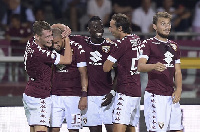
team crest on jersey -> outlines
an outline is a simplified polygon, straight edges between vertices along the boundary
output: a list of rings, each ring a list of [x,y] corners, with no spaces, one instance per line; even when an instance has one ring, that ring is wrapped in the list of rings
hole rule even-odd
[[[158,124],[161,130],[164,126],[164,122],[158,122]]]
[[[88,123],[87,122],[87,118],[85,117],[82,119],[84,124]]]
[[[170,44],[172,48],[176,51],[177,51],[177,47],[176,44]]]
[[[110,50],[110,46],[102,46],[102,51],[106,53],[108,53]]]

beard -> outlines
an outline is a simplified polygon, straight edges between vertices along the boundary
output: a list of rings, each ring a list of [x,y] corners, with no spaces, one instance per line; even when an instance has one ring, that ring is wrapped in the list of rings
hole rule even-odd
[[[169,35],[162,34],[161,32],[157,31],[157,33],[160,37],[164,38],[168,38]]]

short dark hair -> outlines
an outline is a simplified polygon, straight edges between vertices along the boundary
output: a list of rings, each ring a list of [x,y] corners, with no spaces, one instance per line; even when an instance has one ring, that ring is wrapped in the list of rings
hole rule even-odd
[[[90,23],[94,21],[102,21],[99,16],[93,16],[93,18],[92,16],[88,22],[87,26],[89,27]]]
[[[62,32],[59,28],[54,28],[52,29],[53,37],[57,37],[57,36],[62,38],[62,34],[61,36]]]
[[[40,36],[42,35],[42,31],[45,30],[51,30],[51,28],[50,24],[46,23],[48,22],[42,21],[35,21],[33,25],[33,34],[36,35],[36,34]]]
[[[169,18],[171,22],[172,17],[169,13],[165,12],[157,12],[153,17],[153,24],[157,24],[158,18]]]
[[[115,25],[117,28],[121,26],[122,27],[122,31],[125,33],[131,34],[130,33],[132,32],[131,28],[131,24],[129,19],[125,14],[117,13],[119,14],[115,14],[111,17],[113,18],[111,19],[115,21]]]

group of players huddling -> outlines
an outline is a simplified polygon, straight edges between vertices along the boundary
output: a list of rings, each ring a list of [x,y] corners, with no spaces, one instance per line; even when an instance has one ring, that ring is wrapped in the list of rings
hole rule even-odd
[[[53,24],[51,27],[46,21],[36,21],[33,25],[33,31],[34,35],[27,43],[24,58],[25,69],[29,77],[23,96],[23,100],[25,112],[30,130],[30,132],[59,132],[64,120],[66,120],[69,132],[77,132],[85,126],[89,128],[91,132],[102,132],[102,124],[105,125],[107,132],[136,132],[135,127],[139,124],[140,112],[141,86],[140,77],[140,72],[148,72],[148,82],[144,97],[144,112],[147,131],[152,132],[162,132],[171,131],[182,132],[183,127],[181,123],[181,119],[182,115],[179,102],[182,89],[182,77],[180,65],[180,51],[177,43],[167,39],[171,28],[171,15],[166,12],[158,12],[153,18],[153,27],[156,32],[156,36],[141,42],[139,37],[131,32],[130,22],[127,16],[123,14],[115,14],[111,17],[109,30],[116,39],[112,40],[107,38],[103,38],[104,28],[102,21],[98,16],[93,16],[88,23],[88,31],[91,36],[72,35],[69,27],[62,24]],[[115,77],[111,76],[111,72],[115,72]]]

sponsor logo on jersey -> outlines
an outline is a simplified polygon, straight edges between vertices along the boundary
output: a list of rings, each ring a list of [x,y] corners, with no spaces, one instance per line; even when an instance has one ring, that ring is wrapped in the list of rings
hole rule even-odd
[[[164,54],[165,58],[164,57],[163,61],[164,59],[167,64],[164,65],[167,67],[174,67],[174,64],[169,64],[174,60],[171,58],[175,56],[170,52],[168,51]]]
[[[106,53],[109,53],[110,49],[110,46],[102,46],[102,51]]]
[[[101,61],[102,59],[102,55],[97,51],[94,52],[90,52],[90,55],[93,57],[90,57],[90,60],[93,62],[89,62],[89,64],[94,65],[102,65],[102,63],[97,61]]]
[[[68,70],[64,70],[64,69],[66,66],[62,64],[57,64],[59,65],[56,65],[57,70],[55,71],[60,72],[68,72]]]

